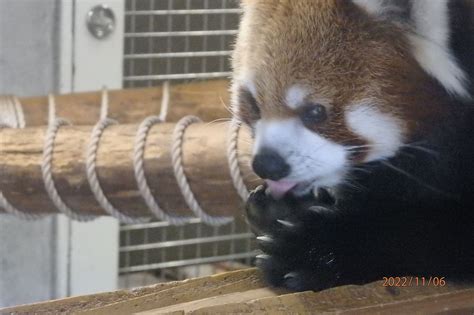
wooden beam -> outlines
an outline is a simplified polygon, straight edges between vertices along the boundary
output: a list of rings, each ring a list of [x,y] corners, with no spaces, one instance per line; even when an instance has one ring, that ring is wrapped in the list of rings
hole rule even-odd
[[[205,121],[211,121],[224,117],[230,117],[230,113],[227,108],[229,104],[229,80],[210,80],[200,82],[181,84],[170,84],[169,108],[167,121],[174,122],[186,115],[191,114],[196,115]],[[109,91],[109,117],[115,119],[123,124],[136,123],[148,116],[160,114],[163,91],[162,85],[158,87],[133,89],[115,90]],[[101,91],[94,92],[76,93],[55,96],[56,106],[56,115],[68,120],[75,125],[92,125],[96,123],[99,117],[101,98]],[[48,121],[48,99],[45,95],[41,97],[20,98],[25,118],[25,123],[27,127],[46,125]]]
[[[239,213],[241,201],[232,184],[226,155],[227,147],[228,123],[219,123],[209,124],[202,123],[189,126],[183,138],[183,159],[184,169],[193,192],[203,208],[211,215],[235,215]],[[45,190],[41,172],[42,154],[46,131],[45,127],[19,129],[0,129],[0,136],[0,188],[9,202],[18,208],[37,213],[56,211]],[[112,125],[105,130],[100,141],[97,157],[97,171],[100,183],[106,195],[114,206],[134,215],[141,216],[150,214],[138,190],[134,175],[132,159],[134,142],[138,125]],[[86,176],[85,154],[92,130],[91,126],[70,126],[60,128],[55,141],[53,160],[53,177],[61,197],[71,208],[85,214],[101,215],[105,214],[93,197]],[[171,159],[172,134],[175,124],[164,123],[153,126],[148,134],[144,156],[144,169],[150,188],[158,203],[169,214],[190,214],[174,176]],[[243,176],[249,189],[255,187],[259,182],[250,169],[250,138],[247,129],[241,129],[238,143],[239,161]]]

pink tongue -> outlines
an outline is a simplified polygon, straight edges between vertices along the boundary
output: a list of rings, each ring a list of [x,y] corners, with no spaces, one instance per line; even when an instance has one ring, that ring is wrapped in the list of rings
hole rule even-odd
[[[266,180],[269,189],[271,194],[275,199],[279,199],[283,197],[287,192],[297,185],[297,183],[296,182],[286,181],[278,181]]]

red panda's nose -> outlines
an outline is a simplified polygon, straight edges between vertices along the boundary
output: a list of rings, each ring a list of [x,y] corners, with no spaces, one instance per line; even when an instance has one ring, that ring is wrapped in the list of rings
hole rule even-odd
[[[290,167],[280,155],[276,152],[272,150],[268,149],[262,149],[261,152],[255,155],[252,163],[252,167],[255,173],[259,176],[264,179],[269,179],[275,181],[279,180],[289,175],[290,171]]]

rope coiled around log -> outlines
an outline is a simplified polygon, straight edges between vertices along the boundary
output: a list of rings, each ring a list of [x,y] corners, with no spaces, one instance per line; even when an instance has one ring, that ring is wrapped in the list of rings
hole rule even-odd
[[[177,216],[172,216],[163,211],[156,201],[147,182],[144,170],[144,160],[143,160],[146,138],[150,129],[154,125],[162,122],[161,118],[157,116],[149,116],[139,126],[134,147],[133,163],[135,178],[141,195],[151,212],[158,218],[164,221],[168,221],[170,224],[177,225],[182,225],[188,223],[191,217]]]
[[[130,224],[137,223],[142,223],[150,221],[151,218],[147,217],[134,217],[129,215],[125,212],[118,209],[113,206],[106,196],[99,182],[96,170],[97,151],[101,137],[105,129],[109,126],[117,123],[116,121],[109,118],[107,118],[108,106],[108,97],[107,90],[104,88],[102,92],[101,113],[100,119],[93,129],[91,135],[86,154],[86,173],[88,182],[96,200],[107,213],[117,219],[121,222]]]
[[[159,116],[151,116],[142,121],[137,130],[134,146],[133,163],[135,177],[138,189],[151,214],[163,221],[167,221],[175,226],[185,224],[196,218],[187,216],[172,216],[161,209],[153,195],[146,179],[144,168],[144,153],[147,136],[151,128],[166,118],[169,100],[168,86],[164,86],[164,93],[162,99],[162,110]],[[107,117],[108,107],[108,95],[107,90],[103,88],[102,95],[100,119],[92,131],[86,153],[86,174],[89,185],[96,200],[107,213],[125,223],[140,223],[147,222],[152,218],[131,216],[129,211],[122,211],[113,206],[103,191],[96,172],[96,159],[101,136],[107,127],[118,122]],[[177,123],[173,132],[171,154],[173,170],[176,180],[186,203],[195,215],[203,222],[210,225],[217,226],[232,222],[234,217],[226,216],[216,216],[210,215],[203,210],[193,193],[183,167],[182,151],[183,137],[188,126],[201,120],[194,116],[186,116]],[[49,110],[49,121],[43,149],[43,160],[41,166],[41,172],[46,190],[52,202],[59,211],[72,219],[80,221],[88,221],[98,217],[94,215],[86,215],[70,208],[62,199],[57,190],[52,173],[52,165],[55,139],[60,128],[71,123],[55,116],[55,99],[51,94],[48,98]],[[233,184],[242,200],[246,200],[248,196],[248,191],[244,183],[238,161],[237,147],[240,125],[233,121],[229,130],[227,148],[227,156],[230,173]],[[10,116],[8,123],[2,112],[1,102],[0,101],[1,126],[19,128],[24,125],[24,119],[22,114],[21,105],[16,98],[9,97],[4,103],[8,103]],[[0,190],[0,206],[10,213],[25,219],[37,219],[45,216],[43,214],[33,214],[29,211],[18,210],[8,202]]]
[[[239,131],[241,126],[240,123],[235,120],[232,120],[229,129],[228,139],[227,154],[228,162],[231,176],[233,184],[239,195],[244,202],[249,198],[249,192],[244,182],[241,171],[239,166],[238,157],[238,141]]]
[[[10,96],[0,96],[0,128],[24,128],[25,124],[24,115],[22,107],[18,99],[14,96]],[[1,190],[0,191],[0,207],[4,209],[8,213],[22,219],[27,220],[34,220],[39,219],[45,216],[44,214],[35,214],[25,211],[18,209],[13,205],[9,202]]]
[[[201,208],[192,191],[184,171],[182,160],[182,146],[183,138],[186,128],[190,125],[197,122],[202,122],[197,116],[186,116],[179,120],[173,132],[172,145],[172,161],[175,177],[185,200],[189,208],[200,218],[207,224],[215,226],[227,224],[233,221],[233,217],[215,216],[210,216]]]
[[[61,118],[57,118],[55,109],[56,107],[54,97],[51,93],[48,97],[48,103],[49,113],[48,128],[46,133],[45,142],[43,149],[43,159],[41,167],[42,174],[44,185],[50,199],[58,210],[69,218],[82,222],[90,221],[96,218],[96,216],[82,214],[79,212],[72,209],[63,201],[58,192],[52,176],[52,163],[54,148],[54,142],[57,134],[61,126],[72,125],[66,120]]]

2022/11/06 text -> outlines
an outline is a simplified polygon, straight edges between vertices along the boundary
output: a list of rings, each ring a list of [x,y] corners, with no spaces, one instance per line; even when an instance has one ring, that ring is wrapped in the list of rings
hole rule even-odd
[[[383,277],[383,286],[386,287],[426,287],[430,286],[437,287],[443,287],[447,285],[445,277],[431,277],[406,276],[404,277]]]

